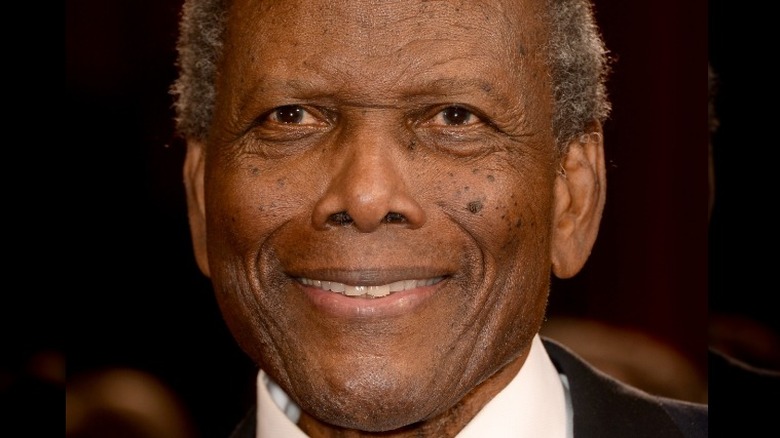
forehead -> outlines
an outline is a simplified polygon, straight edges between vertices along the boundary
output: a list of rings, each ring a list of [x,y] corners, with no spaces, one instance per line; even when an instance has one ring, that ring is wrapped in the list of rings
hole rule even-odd
[[[233,0],[230,17],[234,23],[242,22],[247,28],[253,28],[261,33],[292,30],[319,39],[338,39],[342,35],[361,42],[370,41],[373,49],[393,48],[414,35],[424,31],[429,37],[451,37],[451,30],[455,28],[462,32],[472,32],[499,35],[508,31],[520,31],[539,22],[539,14],[543,8],[542,0],[296,0],[281,1],[274,0]],[[394,36],[391,40],[381,41],[373,40],[377,36]]]
[[[287,1],[235,0],[230,10],[225,50],[228,69],[238,69],[237,74],[249,72],[270,73],[289,77],[307,72],[314,76],[343,79],[346,84],[365,76],[388,83],[406,81],[411,77],[437,76],[452,70],[461,71],[466,68],[480,75],[494,76],[509,72],[514,73],[540,59],[546,36],[542,0],[439,1],[325,0]]]
[[[313,36],[334,37],[345,34],[360,40],[388,31],[397,38],[386,42],[389,47],[397,47],[399,39],[418,33],[421,29],[426,32],[437,29],[441,30],[440,36],[448,36],[448,28],[455,27],[465,31],[486,31],[497,34],[510,30],[520,30],[539,22],[540,14],[544,8],[544,0],[309,0],[232,0],[230,19],[234,22],[244,21],[247,26],[263,33],[289,29],[294,26],[297,32],[306,32]],[[380,48],[382,43],[374,47]]]

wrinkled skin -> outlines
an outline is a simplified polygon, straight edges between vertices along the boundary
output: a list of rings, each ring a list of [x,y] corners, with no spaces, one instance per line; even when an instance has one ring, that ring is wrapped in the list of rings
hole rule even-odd
[[[542,6],[538,0],[477,2],[373,1],[264,2],[237,0],[231,10],[225,49],[217,84],[217,105],[208,143],[189,140],[185,171],[193,239],[199,266],[212,280],[224,318],[240,345],[305,411],[300,426],[314,436],[393,430],[399,435],[420,431],[433,436],[453,435],[517,373],[543,320],[551,271],[565,278],[579,271],[595,239],[604,193],[601,136],[594,135],[572,145],[563,157],[556,152],[551,125],[551,92],[541,51],[546,29],[535,20]],[[362,286],[390,284],[402,280],[430,280],[381,298],[350,297],[303,282],[302,278]]]

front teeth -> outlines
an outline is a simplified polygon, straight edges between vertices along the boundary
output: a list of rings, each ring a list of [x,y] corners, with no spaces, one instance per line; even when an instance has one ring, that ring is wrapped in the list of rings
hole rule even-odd
[[[402,291],[435,284],[441,281],[443,277],[434,277],[434,278],[415,280],[402,280],[383,285],[359,286],[353,286],[337,282],[316,280],[305,278],[297,278],[301,284],[335,292],[348,296],[359,297],[383,297],[395,292]]]

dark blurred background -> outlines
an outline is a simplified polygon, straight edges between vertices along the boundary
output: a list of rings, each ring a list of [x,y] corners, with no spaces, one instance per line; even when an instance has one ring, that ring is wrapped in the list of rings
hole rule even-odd
[[[722,351],[761,368],[780,369],[780,320],[774,298],[779,288],[774,284],[777,273],[777,236],[775,214],[777,175],[771,164],[776,162],[777,150],[773,128],[777,125],[777,110],[773,107],[778,98],[772,50],[776,25],[774,18],[749,5],[721,0],[710,0],[709,5],[709,48],[710,64],[715,75],[714,92],[714,106],[718,125],[712,138],[715,178],[715,198],[710,225],[709,274],[710,339],[712,344]]]
[[[550,324],[559,321],[596,323],[603,327],[591,338],[568,337],[572,332],[570,325],[549,333],[587,345],[609,345],[612,333],[638,334],[693,369],[692,389],[680,398],[706,397],[706,348],[708,344],[708,302],[719,311],[736,313],[776,330],[777,324],[755,270],[772,268],[771,260],[759,258],[745,232],[754,232],[764,221],[746,214],[761,214],[743,194],[752,184],[732,175],[747,159],[757,174],[768,170],[759,165],[760,152],[737,157],[735,132],[752,134],[739,100],[746,77],[736,68],[738,52],[727,49],[723,38],[708,38],[708,29],[724,28],[724,3],[700,0],[597,1],[597,17],[615,61],[610,87],[614,110],[605,127],[608,165],[608,199],[601,232],[590,261],[580,275],[570,280],[554,282],[550,306]],[[254,401],[255,368],[238,348],[223,323],[207,281],[198,271],[191,252],[181,174],[183,142],[173,136],[172,101],[167,91],[174,78],[175,41],[180,0],[66,0],[66,74],[65,137],[85,157],[85,171],[75,175],[90,202],[81,218],[87,233],[71,273],[75,292],[69,293],[63,310],[67,334],[67,386],[89,392],[83,378],[111,369],[134,369],[160,380],[200,437],[225,437]],[[708,227],[707,132],[705,105],[708,95],[704,72],[709,56],[721,77],[721,128],[715,145],[718,179],[712,227]],[[760,147],[758,139],[750,139],[746,147]]]

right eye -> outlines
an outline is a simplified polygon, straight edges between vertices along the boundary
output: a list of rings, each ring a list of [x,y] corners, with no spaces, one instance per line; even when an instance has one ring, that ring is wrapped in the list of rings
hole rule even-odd
[[[429,122],[431,126],[444,126],[449,127],[468,126],[475,125],[481,122],[480,118],[470,110],[462,106],[456,105],[451,105],[438,112]]]
[[[291,104],[274,107],[264,112],[254,120],[245,132],[248,136],[249,144],[262,145],[265,154],[272,155],[278,153],[270,150],[276,147],[285,147],[287,152],[293,149],[289,148],[291,142],[295,143],[300,146],[307,142],[315,141],[322,134],[326,133],[333,125],[334,117],[328,109],[314,106]],[[272,144],[285,145],[271,147]]]
[[[268,115],[266,119],[271,122],[276,123],[290,125],[317,125],[322,123],[318,119],[303,107],[299,105],[285,105],[273,109]]]

